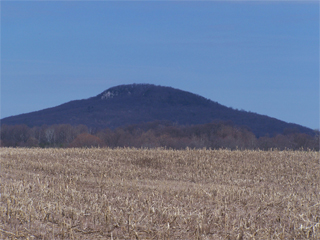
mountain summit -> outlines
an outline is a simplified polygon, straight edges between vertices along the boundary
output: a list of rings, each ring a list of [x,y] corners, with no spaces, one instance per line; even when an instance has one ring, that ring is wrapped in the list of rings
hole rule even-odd
[[[159,120],[172,122],[182,125],[189,125],[202,124],[217,121],[227,121],[232,123],[237,126],[245,126],[251,130],[256,136],[272,135],[282,133],[287,129],[293,129],[300,132],[314,135],[314,130],[295,124],[289,123],[270,117],[254,113],[236,110],[229,108],[218,103],[192,93],[169,87],[158,86],[149,84],[131,84],[129,85],[122,85],[110,88],[94,97],[82,100],[76,100],[55,107],[33,112],[5,118],[1,120],[1,124],[13,125],[18,124],[25,124],[31,127],[36,126],[58,124],[69,124],[74,125],[83,124],[97,129],[108,128],[112,129],[123,126],[133,124],[137,124]]]
[[[209,100],[208,100],[203,97],[187,92],[169,87],[157,86],[149,84],[132,84],[128,85],[122,85],[110,88],[97,96],[97,98],[104,100],[117,99],[117,101],[133,101],[140,104],[147,105],[151,103],[157,105],[167,106],[178,105],[203,105],[208,104]]]

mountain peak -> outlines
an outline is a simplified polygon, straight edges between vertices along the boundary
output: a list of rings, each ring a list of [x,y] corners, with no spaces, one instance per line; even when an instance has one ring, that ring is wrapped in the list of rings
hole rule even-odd
[[[266,116],[232,109],[193,93],[169,87],[152,85],[153,84],[131,84],[112,87],[92,98],[72,101],[55,107],[42,110],[1,119],[1,124],[6,124],[10,125],[19,124],[25,124],[31,127],[36,126],[58,124],[67,124],[76,125],[83,124],[97,129],[108,128],[112,129],[123,126],[155,121],[169,121],[177,124],[186,125],[192,125],[209,123],[215,121],[229,121],[238,126],[247,126],[256,136],[273,135],[282,133],[287,129],[294,129],[311,135],[314,134],[313,130],[307,128],[296,124],[291,124]]]
[[[118,96],[121,97],[129,96],[134,95],[144,95],[145,92],[151,88],[156,88],[156,86],[151,84],[130,84],[126,85],[121,85],[109,88],[97,96],[101,99],[103,100],[106,99],[114,98]]]
[[[121,99],[121,101],[128,101],[128,105],[137,104],[148,104],[151,106],[153,103],[153,107],[158,107],[162,102],[162,107],[170,105],[173,106],[208,106],[208,104],[214,104],[217,108],[220,104],[214,102],[196,94],[166,86],[159,86],[151,84],[131,84],[127,85],[121,85],[110,88],[98,95],[97,98],[101,100]]]

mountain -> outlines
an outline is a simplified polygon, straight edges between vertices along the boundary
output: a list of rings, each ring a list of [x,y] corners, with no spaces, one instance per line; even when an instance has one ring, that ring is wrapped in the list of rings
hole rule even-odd
[[[232,123],[237,126],[244,126],[249,129],[258,137],[260,136],[280,134],[287,130],[302,132],[310,135],[314,135],[314,130],[295,124],[286,122],[266,116],[250,112],[235,110],[195,94],[170,87],[157,86],[149,84],[132,84],[130,85],[122,85],[111,88],[94,97],[86,99],[73,101],[54,107],[38,111],[5,118],[1,120],[1,124],[13,125],[20,124],[25,124],[30,127],[35,126],[59,124],[67,124],[76,125],[83,124],[96,129],[108,128],[112,129],[126,125],[137,124],[159,120],[172,122],[182,125],[191,125],[202,124],[217,121],[227,121]]]

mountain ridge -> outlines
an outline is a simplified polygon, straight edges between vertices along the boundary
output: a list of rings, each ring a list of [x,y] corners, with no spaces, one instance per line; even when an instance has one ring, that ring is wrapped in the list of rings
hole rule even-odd
[[[82,124],[99,129],[106,128],[115,129],[115,128],[132,124],[137,124],[154,121],[169,121],[174,122],[180,125],[194,125],[207,123],[215,121],[227,121],[232,123],[237,126],[244,126],[248,128],[258,137],[260,136],[280,134],[289,129],[293,129],[299,132],[313,135],[314,131],[306,127],[297,124],[285,122],[268,116],[255,113],[237,110],[224,106],[216,102],[196,94],[170,87],[158,86],[151,84],[131,84],[127,85],[119,85],[110,88],[93,97],[80,100],[75,100],[53,107],[33,112],[22,114],[1,119],[1,124],[13,125],[20,124],[25,124],[30,127],[35,126],[59,124],[66,124],[77,125]]]

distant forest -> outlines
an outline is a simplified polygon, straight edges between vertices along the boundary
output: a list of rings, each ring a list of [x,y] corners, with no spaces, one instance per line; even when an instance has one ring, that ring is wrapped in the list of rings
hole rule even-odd
[[[83,125],[73,126],[68,124],[52,125],[50,126],[44,125],[40,127],[29,127],[26,125],[2,125],[0,147],[59,147],[63,148],[74,147],[108,147],[112,148],[123,147],[148,148],[155,148],[160,147],[172,149],[198,148],[217,149],[223,148],[228,149],[259,149],[263,150],[276,149],[282,150],[287,149],[297,150],[300,149],[309,149],[319,151],[319,131],[315,131],[315,137],[292,129],[287,129],[283,133],[272,137],[266,136],[257,138],[250,130],[245,127],[239,127],[235,126],[231,123],[222,122],[197,125],[184,126],[176,125],[170,122],[157,121],[118,128],[114,130],[107,129],[99,130],[93,129]]]

